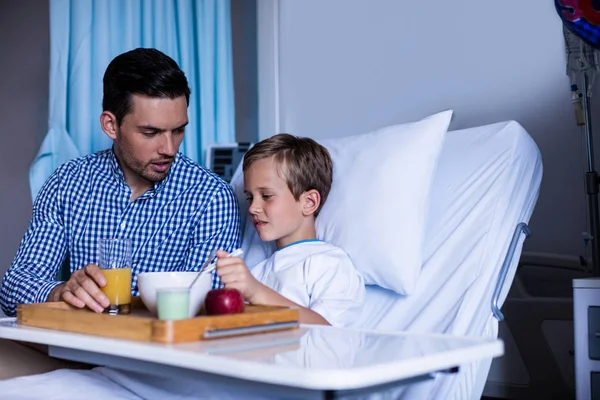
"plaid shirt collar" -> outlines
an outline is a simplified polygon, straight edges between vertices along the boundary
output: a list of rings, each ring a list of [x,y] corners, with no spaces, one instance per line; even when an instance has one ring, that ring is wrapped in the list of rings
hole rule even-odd
[[[182,153],[178,152],[175,157],[175,158],[167,175],[163,180],[155,182],[153,188],[144,193],[141,197],[142,198],[155,196],[169,182],[171,178],[175,173]],[[109,163],[114,177],[117,182],[123,190],[131,190],[127,184],[121,167],[118,161],[114,152],[114,145],[109,153]]]

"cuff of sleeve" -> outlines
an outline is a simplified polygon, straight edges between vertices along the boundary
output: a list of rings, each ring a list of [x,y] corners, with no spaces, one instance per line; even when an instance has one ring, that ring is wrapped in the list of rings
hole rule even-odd
[[[48,301],[48,297],[52,290],[62,283],[65,283],[62,281],[54,281],[50,282],[46,282],[41,285],[40,286],[37,292],[36,301],[39,303]]]

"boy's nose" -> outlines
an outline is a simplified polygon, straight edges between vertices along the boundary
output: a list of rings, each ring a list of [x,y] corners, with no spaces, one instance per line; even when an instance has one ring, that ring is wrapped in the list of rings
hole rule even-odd
[[[261,208],[253,202],[249,207],[249,212],[250,214],[255,215],[260,213]]]

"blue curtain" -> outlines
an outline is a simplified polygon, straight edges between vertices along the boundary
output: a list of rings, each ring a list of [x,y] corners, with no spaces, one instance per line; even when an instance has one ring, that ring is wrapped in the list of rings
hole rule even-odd
[[[181,149],[184,154],[203,164],[206,146],[216,142],[235,142],[233,78],[231,49],[230,0],[50,0],[50,44],[51,48],[50,77],[49,128],[39,151],[30,168],[30,187],[33,200],[45,181],[59,165],[70,159],[110,147],[112,143],[101,130],[99,119],[101,108],[103,74],[109,62],[117,55],[137,47],[152,47],[164,52],[175,60],[186,74],[192,91],[188,112],[190,121]]]

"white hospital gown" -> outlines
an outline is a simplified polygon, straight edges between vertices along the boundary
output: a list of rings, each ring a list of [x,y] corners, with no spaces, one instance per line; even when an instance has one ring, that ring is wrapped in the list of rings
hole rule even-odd
[[[250,269],[253,275],[264,284],[290,300],[319,314],[328,321],[331,325],[340,327],[352,326],[359,316],[365,297],[365,287],[363,278],[358,272],[347,254],[339,247],[318,240],[298,242],[278,250],[268,259],[258,264]]]

